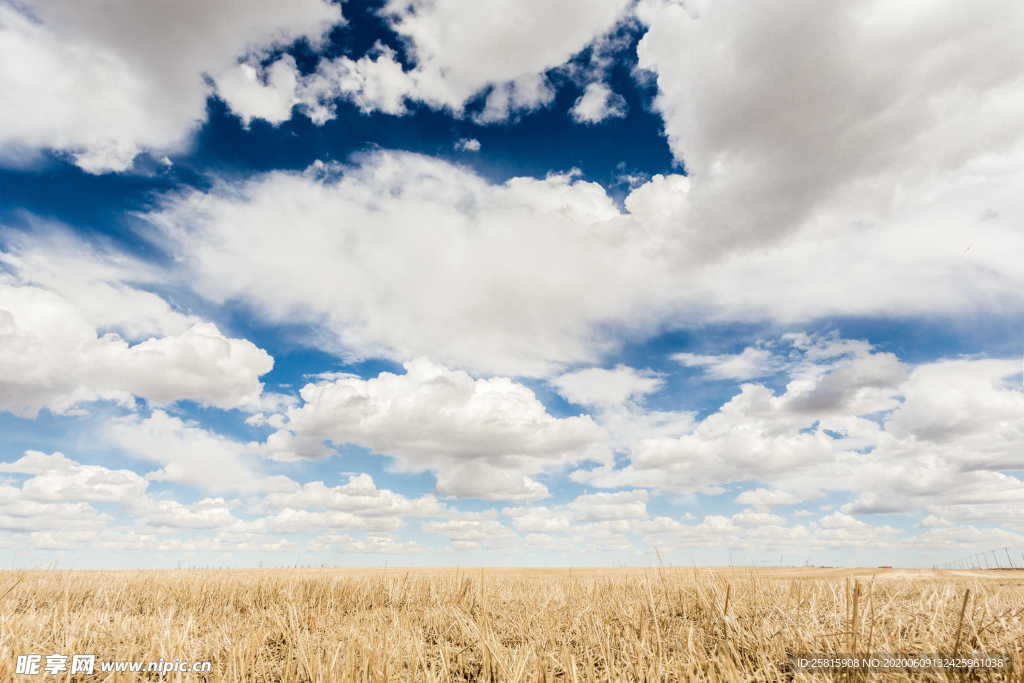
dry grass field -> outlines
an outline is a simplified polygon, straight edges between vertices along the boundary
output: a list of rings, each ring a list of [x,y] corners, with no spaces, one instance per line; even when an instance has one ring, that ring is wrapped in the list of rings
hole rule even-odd
[[[475,569],[341,569],[207,570],[148,572],[0,572],[0,680],[157,680],[156,674],[16,675],[17,654],[94,653],[100,660],[210,660],[210,674],[166,674],[168,681],[529,681],[1024,680],[1024,572],[945,572],[896,570],[676,568],[643,569]],[[1009,657],[1004,669],[890,671],[863,675],[793,671],[789,656],[814,653],[968,654],[979,652]]]

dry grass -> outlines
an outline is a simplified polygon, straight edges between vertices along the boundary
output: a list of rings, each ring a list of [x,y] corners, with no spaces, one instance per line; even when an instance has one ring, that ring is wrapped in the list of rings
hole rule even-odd
[[[15,654],[96,653],[100,660],[212,660],[212,675],[170,674],[165,680],[258,681],[449,681],[683,681],[866,680],[790,671],[788,656],[815,652],[964,653],[981,652],[1009,655],[1012,665],[999,672],[891,672],[873,675],[870,680],[1024,680],[1024,572],[956,572],[801,569],[662,569],[642,570],[460,570],[437,569],[339,570],[331,569],[0,573],[0,616],[0,680],[45,680],[46,676],[14,676]],[[93,680],[139,680],[134,673]]]

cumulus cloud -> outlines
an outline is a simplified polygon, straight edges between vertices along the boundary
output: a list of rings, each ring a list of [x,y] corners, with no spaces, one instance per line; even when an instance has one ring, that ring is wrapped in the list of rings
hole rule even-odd
[[[745,505],[750,505],[756,507],[762,507],[785,506],[794,505],[802,502],[802,498],[786,491],[775,489],[771,490],[762,488],[758,488],[745,491],[735,498],[735,502]]]
[[[115,331],[129,341],[140,341],[150,337],[182,333],[203,320],[175,309],[168,300],[150,290],[167,284],[167,272],[109,245],[90,243],[74,235],[70,228],[43,221],[31,216],[24,216],[28,231],[0,230],[0,265],[9,272],[10,281],[0,278],[0,283],[37,286],[57,295],[78,310],[76,315],[99,330]]]
[[[612,368],[586,368],[566,373],[550,380],[550,384],[566,399],[592,410],[595,420],[608,432],[610,445],[617,450],[624,450],[641,438],[676,437],[692,431],[694,415],[693,411],[668,411],[650,410],[642,405],[644,398],[660,391],[664,384],[664,375],[648,370],[640,370],[620,364]]]
[[[159,405],[186,399],[221,408],[256,407],[261,403],[263,386],[258,378],[272,369],[273,358],[247,340],[226,337],[214,324],[174,310],[165,299],[133,283],[160,283],[167,275],[115,251],[93,247],[43,225],[36,240],[28,240],[25,235],[9,233],[0,260],[7,272],[0,271],[0,408],[22,416],[34,416],[43,408],[59,414],[73,411],[82,403],[99,400],[129,402],[134,395]]]
[[[304,111],[315,123],[322,124],[335,117],[337,100],[348,99],[365,113],[376,111],[397,115],[406,114],[406,99],[415,96],[417,85],[412,74],[406,72],[391,48],[378,43],[371,52],[357,59],[345,56],[322,60],[314,73],[304,77],[295,84],[296,76],[292,76],[288,84],[295,90],[294,98],[301,103]],[[295,69],[294,62],[283,59],[286,68]],[[281,68],[280,60],[272,68]]]
[[[31,418],[44,408],[56,413],[66,413],[83,403],[99,400],[129,401],[135,395],[160,405],[188,398],[223,409],[257,404],[263,387],[258,378],[272,369],[273,361],[268,354],[246,340],[226,338],[212,323],[197,323],[178,334],[151,338],[132,345],[115,333],[100,334],[67,299],[39,287],[15,285],[0,275],[0,409]]]
[[[731,548],[749,547],[770,548],[774,550],[795,547],[806,548],[811,539],[808,528],[802,525],[782,526],[773,523],[763,526],[752,524],[742,524],[743,517],[719,515],[706,515],[698,523],[684,524],[666,517],[660,517],[635,525],[648,544],[658,549],[701,548]]]
[[[467,6],[454,0],[427,2],[423,0],[390,0],[383,10],[394,30],[409,43],[414,60],[419,99],[459,111],[466,101],[489,85],[493,86],[485,106],[497,119],[507,116],[513,103],[525,108],[544,102],[543,86],[530,86],[531,94],[497,104],[510,89],[522,91],[524,81],[531,81],[547,70],[563,63],[593,40],[611,28],[627,7],[626,0],[573,1],[561,3],[551,3],[535,0],[524,2],[504,0],[488,5]]]
[[[454,144],[454,148],[458,151],[464,151],[475,152],[480,151],[481,147],[480,141],[474,138],[461,138]]]
[[[57,452],[50,454],[38,451],[30,450],[17,460],[9,463],[0,463],[0,472],[38,475],[55,471],[64,472],[69,471],[78,466],[76,462]]]
[[[210,90],[207,80],[226,72],[226,89],[236,103],[244,101],[235,67],[238,59],[261,54],[304,37],[315,42],[333,25],[341,20],[340,6],[323,0],[301,0],[284,4],[270,0],[257,0],[246,3],[212,3],[195,0],[165,4],[136,3],[130,0],[113,0],[101,3],[27,1],[0,5],[0,87],[5,93],[5,106],[0,114],[0,158],[24,160],[39,150],[51,149],[70,156],[83,170],[94,173],[126,170],[140,152],[160,153],[181,151],[205,117],[205,103]],[[255,107],[249,92],[244,112],[281,118],[283,105]]]
[[[784,474],[792,474],[833,456],[835,447],[831,438],[819,429],[811,429],[815,419],[791,416],[778,406],[778,398],[767,388],[755,385],[744,385],[740,393],[725,404],[715,413],[698,423],[692,432],[679,437],[644,438],[631,446],[628,466],[619,470],[601,468],[575,472],[572,477],[579,481],[602,486],[643,486],[691,491],[722,492],[718,487],[729,482],[752,480],[767,481]]]
[[[11,463],[0,463],[0,472],[34,475],[21,484],[21,495],[26,499],[50,502],[89,501],[131,504],[144,497],[148,484],[146,480],[134,472],[125,469],[115,470],[93,465],[84,465],[67,458],[61,453],[48,454],[37,451],[27,451],[23,457]]]
[[[565,504],[558,506],[520,506],[503,508],[500,513],[511,520],[511,525],[518,531],[526,534],[526,542],[535,545],[558,547],[572,546],[600,550],[634,549],[630,534],[649,532],[666,524],[677,528],[678,522],[664,518],[650,520],[647,508],[648,492],[644,490],[627,490],[611,493],[605,492],[582,494]]]
[[[908,195],[886,222],[864,226],[817,219],[803,237],[750,253],[736,252],[704,262],[694,221],[687,217],[692,182],[685,177],[656,175],[627,196],[623,213],[600,186],[566,174],[492,184],[467,169],[417,155],[380,151],[363,155],[345,168],[315,164],[304,173],[274,172],[240,182],[223,181],[210,190],[171,196],[149,218],[195,290],[210,301],[241,300],[265,321],[312,323],[336,352],[350,358],[377,356],[401,362],[422,355],[481,374],[552,376],[570,366],[600,363],[626,340],[690,320],[717,322],[762,321],[790,324],[831,315],[950,315],[966,310],[1005,314],[1024,310],[1024,277],[1014,257],[1024,246],[1009,217],[1024,215],[1024,202],[1012,188],[1024,179],[1022,166],[1003,160],[954,178],[937,179],[926,195]],[[774,370],[764,348],[754,347],[734,358],[681,357],[730,378]],[[981,221],[985,206],[1000,206],[1007,220]],[[286,236],[277,229],[281,224],[292,226]],[[981,246],[963,254],[970,242]]]
[[[369,517],[343,511],[321,510],[299,510],[291,508],[285,508],[258,521],[258,528],[275,533],[302,533],[315,530],[328,529],[342,529],[366,531],[394,531],[402,526],[401,520],[394,517]]]
[[[597,493],[581,495],[565,506],[582,522],[601,522],[634,519],[643,519],[647,517],[647,511],[646,504],[648,497],[647,491],[640,489],[611,493]]]
[[[760,357],[757,363],[785,369],[790,379],[781,395],[761,384],[747,383],[740,385],[738,393],[702,421],[677,420],[678,432],[633,432],[636,438],[623,444],[630,456],[625,468],[600,467],[572,474],[577,481],[611,487],[636,486],[714,493],[730,481],[777,481],[779,477],[798,478],[801,472],[815,471],[825,462],[876,444],[880,427],[861,415],[896,408],[900,384],[906,377],[906,368],[890,354],[875,351],[869,344],[827,336],[788,335],[771,343],[779,349]],[[701,356],[701,364],[723,374],[750,375],[749,363],[737,362],[744,354],[724,356]],[[803,479],[800,489],[808,496],[815,494],[817,485]]]
[[[389,535],[373,534],[360,539],[344,534],[325,534],[311,540],[310,547],[312,551],[331,551],[347,553],[398,554],[405,554],[425,551],[426,548],[417,542],[403,542]]]
[[[785,518],[775,514],[765,512],[751,511],[746,511],[734,515],[730,518],[733,522],[742,526],[784,526],[786,522]]]
[[[985,359],[938,361],[912,366],[859,340],[791,334],[782,338],[791,348],[779,347],[790,380],[781,394],[753,382],[741,385],[738,394],[678,438],[641,438],[628,446],[628,462],[622,467],[601,467],[573,473],[575,481],[606,487],[640,486],[658,490],[724,492],[723,486],[740,481],[768,484],[739,493],[734,501],[762,511],[773,506],[793,505],[830,491],[847,493],[851,500],[819,526],[825,530],[846,529],[830,537],[833,544],[845,543],[858,528],[852,515],[928,512],[952,520],[1004,524],[1016,522],[1005,510],[1022,504],[1024,482],[1007,471],[1020,469],[1019,455],[1023,435],[1018,426],[1024,392],[1019,388],[1020,362]]]
[[[446,536],[450,541],[453,548],[457,550],[471,550],[504,548],[513,547],[519,537],[514,531],[497,519],[494,510],[478,513],[463,513],[446,520],[430,522],[422,525],[422,529],[429,533]]]
[[[231,511],[232,505],[223,498],[205,498],[188,505],[172,500],[141,500],[134,506],[132,511],[137,520],[155,528],[188,529],[208,529],[226,527],[238,521]]]
[[[220,73],[216,82],[218,94],[241,120],[247,128],[253,119],[261,119],[275,125],[291,119],[293,106],[299,102],[297,91],[299,79],[294,58],[289,55],[285,55],[266,68],[261,68],[258,62],[243,62]]]
[[[528,506],[512,507],[502,509],[502,514],[510,518],[514,527],[521,532],[542,533],[546,534],[570,531],[572,523],[568,514],[564,511],[537,505]]]
[[[335,487],[326,486],[322,481],[309,482],[301,485],[289,480],[281,484],[260,500],[261,506],[273,508],[296,508],[317,507],[375,517],[386,516],[430,516],[440,514],[445,508],[432,496],[410,499],[393,491],[378,489],[371,475],[361,473],[350,477],[346,483]]]
[[[304,386],[301,390],[302,404],[288,411],[285,427],[270,438],[265,446],[272,451],[278,446],[315,445],[315,450],[283,455],[317,457],[324,455],[323,441],[359,444],[379,454],[391,456],[400,472],[434,472],[440,494],[490,499],[533,499],[548,496],[546,487],[532,478],[546,470],[591,458],[605,461],[607,452],[603,447],[604,432],[588,417],[553,418],[530,389],[507,378],[478,379],[422,359],[405,363],[405,375],[383,372],[367,381],[351,375]]]
[[[394,115],[406,114],[409,102],[416,102],[463,117],[468,103],[482,97],[482,109],[471,116],[477,123],[496,123],[549,104],[556,93],[545,72],[564,63],[596,40],[600,43],[607,32],[625,15],[628,0],[572,0],[562,3],[497,1],[485,6],[470,6],[451,0],[389,0],[379,11],[404,46],[407,58],[403,61],[392,47],[379,42],[358,59],[346,55],[321,59],[313,73],[300,75],[293,59],[288,55],[261,69],[258,64],[246,64],[218,79],[221,94],[244,120],[259,116],[275,123],[285,118],[295,103],[319,125],[335,117],[337,101],[348,100],[364,112],[378,111]],[[620,115],[624,104],[620,96],[599,91],[600,83],[575,110],[588,120]]]
[[[124,470],[110,470],[96,466],[84,466],[57,453],[49,454],[30,451],[17,461],[0,464],[0,472],[34,475],[17,486],[7,483],[0,484],[0,531],[25,532],[52,530],[73,531],[89,531],[103,528],[111,517],[100,512],[86,501],[111,502],[123,502],[143,493],[147,483],[134,473]]]
[[[515,529],[526,534],[522,542],[554,550],[569,545],[599,552],[637,551],[645,546],[649,550],[677,550],[699,548],[757,548],[784,551],[836,548],[866,548],[913,543],[928,547],[931,542],[921,536],[910,537],[890,526],[870,524],[845,513],[831,513],[808,525],[790,523],[784,517],[761,510],[747,510],[731,515],[707,515],[698,521],[691,515],[676,518],[664,516],[650,517],[646,508],[647,494],[639,489],[614,493],[583,494],[565,505],[554,507],[522,506],[502,509],[502,514],[510,519]],[[477,516],[471,522],[452,526],[465,529],[478,527],[486,517]]]
[[[275,321],[307,320],[336,335],[340,351],[355,356],[384,356],[401,362],[421,355],[484,374],[544,375],[565,361],[592,362],[614,345],[612,333],[597,329],[605,321],[626,321],[644,300],[649,311],[658,300],[657,267],[642,250],[652,247],[646,233],[614,221],[622,215],[602,187],[565,174],[542,179],[518,178],[494,186],[469,170],[440,161],[406,153],[376,152],[362,157],[347,169],[315,165],[304,174],[277,172],[257,177],[239,186],[223,183],[215,191],[167,198],[163,210],[149,217],[182,260],[198,292],[217,302],[235,298],[249,302],[259,314]],[[286,236],[278,229],[283,223],[294,226]]]
[[[81,464],[58,453],[48,454],[29,450],[22,458],[10,463],[0,463],[0,472],[33,475],[21,482],[20,488],[6,486],[0,494],[0,517],[6,513],[20,518],[17,524],[8,524],[7,528],[21,530],[60,528],[52,526],[53,522],[66,521],[66,515],[76,515],[82,523],[66,527],[73,530],[98,531],[112,529],[113,517],[99,513],[85,502],[115,503],[128,512],[136,525],[158,531],[172,529],[209,529],[229,526],[240,521],[231,514],[232,504],[222,498],[207,498],[186,505],[171,499],[151,497],[147,490],[150,481],[131,470]]]
[[[0,530],[23,533],[27,532],[48,530],[69,531],[85,531],[102,528],[110,518],[86,502],[63,503],[45,503],[19,498],[19,488],[0,486]]]
[[[595,124],[610,118],[621,118],[626,116],[627,110],[625,99],[620,95],[612,91],[604,82],[592,82],[587,85],[583,93],[575,102],[570,111],[570,115],[576,123]]]
[[[637,398],[656,392],[661,389],[664,383],[663,376],[651,371],[638,370],[621,364],[610,369],[598,368],[586,368],[561,375],[550,382],[564,398],[579,405],[601,407],[620,405]]]
[[[685,352],[673,354],[672,358],[684,366],[704,368],[704,373],[708,378],[723,380],[745,380],[768,376],[777,373],[785,367],[785,363],[770,350],[756,347],[748,347],[738,354],[712,355],[696,354]]]
[[[1023,463],[999,442],[1011,441],[1019,443],[1024,440],[1024,427],[1020,419],[1024,412],[1024,384],[1020,383],[1021,365],[1017,360],[989,359],[973,359],[931,363],[915,369],[902,389],[906,400],[893,414],[887,428],[895,434],[937,444],[960,442],[976,449],[976,457],[988,468],[1019,469]],[[940,393],[934,390],[938,385],[946,389]]]
[[[734,1],[708,3],[698,10],[670,0],[644,0],[636,13],[649,28],[637,48],[640,69],[655,73],[658,89],[655,106],[662,115],[670,146],[695,181],[691,195],[697,222],[705,227],[705,248],[718,250],[733,245],[759,245],[780,239],[816,216],[841,213],[849,220],[883,215],[906,195],[919,192],[944,174],[963,170],[966,163],[1002,153],[1023,139],[1017,122],[1024,113],[1024,92],[1016,65],[1016,37],[1024,27],[1024,10],[1016,3],[994,0],[963,6],[925,0],[895,7],[880,0],[855,6],[796,2],[782,9]]]
[[[111,420],[102,427],[102,437],[109,443],[135,458],[161,465],[160,469],[146,475],[149,480],[182,483],[213,490],[250,489],[258,486],[258,476],[255,469],[257,447],[247,446],[205,429],[196,423],[188,422],[160,410],[154,410],[150,416],[130,415]]]

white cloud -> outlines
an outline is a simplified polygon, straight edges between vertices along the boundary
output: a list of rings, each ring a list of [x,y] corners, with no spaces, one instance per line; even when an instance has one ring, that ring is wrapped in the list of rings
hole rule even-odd
[[[639,370],[620,364],[611,369],[597,368],[586,368],[561,375],[550,382],[564,398],[579,405],[603,407],[619,405],[655,392],[660,390],[664,384],[663,376],[648,370]]]
[[[620,364],[611,369],[587,368],[563,374],[549,381],[564,398],[592,409],[596,420],[609,434],[609,443],[615,450],[624,450],[641,438],[677,437],[692,430],[694,413],[690,411],[659,411],[646,409],[640,404],[644,398],[661,390],[664,384],[664,375],[647,370],[639,370]]]
[[[453,148],[457,151],[464,151],[475,152],[480,151],[481,147],[480,141],[474,138],[463,138],[456,141]]]
[[[146,475],[149,480],[177,482],[214,490],[251,489],[258,486],[254,465],[259,461],[253,453],[258,450],[209,431],[194,423],[186,422],[161,410],[154,410],[149,417],[133,415],[113,419],[103,427],[101,436],[113,445],[134,457],[162,465],[161,469]]]
[[[393,0],[384,8],[395,30],[412,42],[412,49],[420,70],[428,74],[438,99],[454,109],[489,83],[511,81],[523,76],[539,73],[563,62],[612,25],[627,5],[621,0],[584,2],[580,0],[559,4],[534,1],[519,3],[504,1],[488,7],[479,6],[469,7],[451,0],[429,3],[418,0]]]
[[[511,507],[502,509],[502,514],[512,519],[512,525],[521,532],[555,533],[566,532],[570,530],[572,524],[568,514],[562,511],[543,506],[534,505],[530,506]]]
[[[291,55],[285,55],[263,70],[257,62],[243,62],[222,72],[216,80],[218,94],[241,119],[246,127],[257,117],[276,125],[288,120],[292,117],[292,107],[299,102],[297,91],[298,81],[297,67]]]
[[[31,451],[15,463],[5,463],[2,471],[38,473],[20,487],[0,483],[0,530],[20,532],[40,530],[82,531],[102,528],[110,518],[84,501],[115,501],[125,493],[125,476],[115,482],[102,476],[104,472],[117,476],[131,474],[124,471],[113,471],[98,467],[87,468],[56,453],[51,456]],[[54,497],[54,493],[71,493],[67,498]],[[77,486],[65,485],[78,476]],[[59,469],[44,470],[48,465]],[[30,482],[35,482],[29,489],[25,488]]]
[[[604,82],[592,82],[587,85],[583,93],[575,102],[570,111],[571,118],[578,123],[595,124],[610,118],[623,118],[627,112],[627,108],[625,100],[622,96],[612,91]]]
[[[456,0],[390,0],[384,10],[396,32],[408,42],[415,65],[412,75],[416,84],[416,98],[436,107],[445,107],[459,113],[468,100],[490,86],[485,107],[485,120],[502,120],[517,110],[533,108],[549,101],[551,95],[542,75],[544,71],[562,64],[596,38],[611,28],[628,7],[625,0],[572,0],[560,2],[502,0],[488,5],[467,5]]]
[[[894,409],[900,403],[897,397],[898,389],[907,376],[907,367],[894,354],[877,352],[857,356],[832,363],[827,374],[812,378],[799,376],[787,386],[787,409],[797,413],[822,415],[833,414],[861,415]]]
[[[81,464],[58,453],[29,452],[12,463],[0,463],[0,472],[33,475],[17,486],[0,483],[0,530],[18,533],[49,531],[34,547],[49,549],[80,547],[84,543],[97,548],[172,550],[240,550],[273,551],[294,548],[294,544],[275,535],[334,529],[380,532],[397,530],[408,516],[438,516],[447,511],[431,495],[412,500],[392,491],[377,489],[369,475],[355,475],[346,484],[331,488],[318,481],[300,485],[283,476],[264,479],[249,487],[251,511],[272,513],[252,519],[241,519],[232,513],[241,501],[207,497],[187,504],[164,496],[147,495],[148,480],[131,471]],[[402,552],[420,549],[417,544],[380,544],[382,536],[368,538],[348,548],[353,552],[386,551]],[[184,444],[199,448],[200,452],[185,451],[185,458],[194,461],[213,452],[192,433],[190,445],[180,440],[164,444],[168,452]],[[120,504],[124,517],[120,519],[100,513],[84,501]],[[206,465],[216,489],[224,471],[223,463],[207,457]],[[171,533],[202,533],[216,530],[216,536],[168,537]],[[177,423],[171,425],[181,431],[200,431]],[[185,483],[197,484],[185,478],[178,478]]]
[[[531,0],[525,1],[499,0],[486,6],[469,5],[451,0],[390,0],[380,11],[403,44],[410,64],[404,66],[395,50],[380,42],[359,58],[344,56],[322,59],[313,73],[300,77],[293,59],[286,55],[262,71],[249,64],[217,80],[222,95],[243,118],[261,116],[274,123],[283,119],[295,103],[316,123],[321,124],[335,117],[337,100],[349,100],[364,112],[378,111],[394,115],[406,114],[409,100],[462,116],[469,101],[483,96],[483,109],[472,116],[477,123],[496,123],[549,104],[556,93],[544,72],[562,65],[592,42],[603,44],[605,35],[626,12],[628,0],[570,0],[556,4]],[[623,98],[594,86],[579,109],[579,116],[592,118],[623,115]]]
[[[598,468],[572,474],[578,481],[605,486],[642,486],[690,491],[714,491],[716,487],[735,481],[799,481],[799,489],[790,489],[811,497],[821,482],[799,478],[847,454],[878,443],[880,427],[859,415],[896,407],[900,383],[907,377],[904,368],[891,354],[877,353],[868,345],[830,337],[818,338],[795,336],[785,338],[799,350],[787,355],[784,365],[792,379],[780,395],[760,384],[741,384],[739,393],[683,435],[642,437],[629,445],[629,464],[623,469]],[[837,440],[825,430],[846,436]]]
[[[273,514],[258,520],[258,528],[268,530],[275,533],[300,533],[323,529],[342,529],[368,531],[392,531],[402,527],[401,518],[385,516],[365,516],[349,512],[330,510],[322,511],[285,508]]]
[[[532,478],[547,469],[590,458],[605,459],[608,453],[602,446],[604,433],[589,417],[553,418],[529,388],[505,378],[475,379],[463,372],[453,371],[425,360],[407,362],[403,376],[385,372],[366,381],[352,376],[307,385],[301,389],[302,405],[288,411],[286,428],[268,440],[267,449],[302,444],[317,446],[313,451],[288,454],[315,458],[324,454],[321,444],[325,439],[337,444],[354,443],[394,458],[397,469],[406,472],[430,471],[436,474],[438,491],[446,495],[492,499],[533,499],[547,496],[547,489]]]
[[[775,374],[785,367],[785,363],[768,349],[747,346],[740,354],[718,355],[707,355],[688,353],[673,354],[672,359],[685,366],[705,368],[705,375],[713,379],[746,380]]]
[[[605,487],[640,486],[656,490],[723,492],[723,486],[738,482],[756,482],[763,486],[740,493],[734,500],[762,512],[774,505],[794,505],[831,491],[851,494],[851,499],[819,525],[830,532],[816,536],[820,542],[833,545],[882,539],[889,531],[855,534],[860,527],[851,515],[925,512],[955,521],[1013,525],[1024,522],[1006,511],[1024,504],[1024,482],[1007,471],[1019,470],[1024,433],[1019,426],[1024,394],[1019,385],[1019,361],[985,359],[942,361],[910,366],[862,341],[790,333],[782,338],[791,348],[773,345],[790,380],[781,394],[753,382],[741,385],[739,393],[687,433],[677,437],[640,438],[627,445],[628,461],[624,466],[577,470],[571,477],[578,482]]]
[[[357,165],[339,168],[316,164],[304,174],[274,172],[236,186],[224,183],[210,193],[168,198],[162,211],[149,217],[161,228],[198,292],[215,301],[237,298],[251,303],[256,313],[273,321],[309,321],[333,334],[342,353],[405,360],[423,355],[482,374],[542,375],[567,362],[593,362],[617,343],[617,335],[597,329],[603,321],[626,321],[640,308],[651,318],[662,288],[654,276],[660,269],[645,257],[646,235],[615,222],[621,215],[601,186],[575,179],[571,173],[542,179],[518,178],[494,186],[466,169],[426,157],[397,152],[376,152],[361,157]],[[278,228],[282,223],[294,226],[286,236]]]
[[[776,241],[816,216],[842,214],[847,220],[884,214],[916,193],[929,193],[936,178],[963,170],[965,163],[1002,154],[1023,138],[1018,122],[1024,114],[1024,88],[1019,77],[1016,37],[1024,30],[1024,11],[1018,3],[996,0],[960,5],[924,0],[896,5],[879,0],[854,6],[801,1],[780,8],[730,0],[708,3],[699,12],[666,0],[643,0],[637,14],[650,28],[637,47],[639,67],[655,73],[659,92],[655,105],[663,117],[670,147],[692,175],[695,218],[707,236],[702,244],[714,250],[740,244],[755,245]]]
[[[349,535],[337,534],[327,534],[314,538],[310,543],[310,547],[314,552],[325,551],[331,551],[351,553],[364,553],[403,554],[419,552],[426,550],[424,546],[415,542],[402,542],[389,535],[370,535],[363,538],[355,538]]]
[[[646,519],[648,515],[646,505],[648,497],[647,491],[641,489],[609,493],[597,493],[580,495],[565,506],[581,522],[600,522],[636,519]]]
[[[10,463],[0,463],[0,472],[11,473],[39,475],[51,472],[66,472],[71,471],[78,467],[78,463],[57,452],[50,454],[38,451],[29,450],[19,459]]]
[[[139,152],[180,152],[205,117],[205,103],[210,90],[204,79],[227,72],[237,89],[236,60],[305,38],[316,40],[341,18],[339,5],[319,0],[301,0],[284,4],[271,0],[252,0],[244,4],[184,0],[172,3],[139,3],[132,0],[113,0],[103,3],[30,0],[0,5],[0,88],[5,92],[5,105],[0,113],[0,156],[22,160],[43,148],[69,154],[82,169],[95,173],[126,170]],[[254,107],[250,99],[244,111],[281,117],[280,108]]]
[[[767,507],[795,505],[803,501],[802,498],[786,491],[775,489],[756,488],[742,492],[739,496],[736,497],[735,502],[745,505],[749,505],[761,508]]]
[[[441,514],[445,508],[432,496],[411,499],[392,491],[378,489],[370,475],[364,473],[351,476],[345,484],[333,487],[326,486],[322,481],[309,482],[301,485],[291,481],[289,486],[284,483],[266,495],[261,501],[261,505],[272,508],[277,507],[303,508],[313,506],[367,516],[429,516]]]
[[[971,525],[930,529],[912,539],[915,546],[920,546],[938,548],[967,548],[973,551],[981,550],[990,552],[994,548],[1010,546],[1015,547],[1024,546],[1024,534],[1016,533],[1002,529],[994,528],[981,528]],[[985,556],[983,560],[977,561],[979,566],[989,566],[989,558]],[[998,556],[994,559],[1002,564],[1004,559]]]
[[[650,520],[646,506],[649,495],[645,490],[629,490],[612,493],[605,492],[582,494],[561,506],[520,506],[503,508],[500,513],[511,519],[513,528],[527,534],[526,543],[561,549],[567,546],[585,548],[589,551],[618,551],[635,549],[629,534],[664,531],[666,524],[673,529],[680,527],[676,521],[663,518]]]
[[[734,515],[730,518],[733,522],[742,526],[781,526],[785,525],[786,520],[781,516],[766,512],[746,511]]]
[[[133,516],[139,521],[153,527],[161,527],[195,529],[208,529],[226,527],[238,521],[231,511],[232,505],[223,498],[205,498],[188,505],[172,500],[140,500],[132,508]]]
[[[479,549],[508,547],[519,539],[514,531],[496,519],[494,511],[478,513],[463,513],[446,520],[427,523],[421,526],[425,532],[447,536],[455,550],[475,550]]]
[[[921,526],[930,528],[945,527],[966,523],[994,525],[1024,532],[1024,509],[1019,502],[1008,502],[1005,497],[980,501],[972,504],[956,504],[928,505],[929,514],[920,522]]]
[[[181,276],[206,298],[216,302],[238,298],[266,321],[312,323],[325,337],[318,343],[350,357],[378,356],[401,362],[422,355],[481,374],[551,376],[571,364],[599,364],[626,339],[647,335],[661,323],[763,321],[789,323],[832,315],[949,314],[966,310],[1003,314],[1024,311],[1024,275],[1012,255],[1024,250],[1024,238],[1012,230],[1012,217],[1024,214],[1014,183],[1024,181],[1024,167],[1006,161],[934,183],[927,194],[909,195],[886,222],[867,227],[820,217],[800,238],[754,252],[734,252],[718,259],[704,258],[703,233],[688,214],[690,180],[677,176],[656,176],[629,194],[623,214],[601,187],[566,174],[539,180],[519,177],[495,186],[465,168],[415,155],[380,151],[361,156],[347,168],[315,164],[305,173],[274,172],[240,183],[222,182],[211,190],[166,198],[162,210],[150,215],[184,270]],[[764,371],[764,351],[756,348],[718,370],[732,374]],[[998,206],[1007,220],[980,220],[986,206]],[[276,227],[284,223],[294,227],[285,236]],[[980,245],[964,256],[968,243]]]
[[[246,340],[226,338],[215,325],[176,314],[156,296],[124,286],[103,287],[101,281],[83,275],[84,290],[69,298],[55,291],[27,284],[0,273],[0,409],[31,418],[44,408],[56,413],[72,412],[79,404],[103,399],[128,402],[133,395],[163,405],[187,398],[224,409],[258,404],[263,385],[257,379],[273,367],[271,356]],[[115,332],[102,333],[101,323],[141,332],[155,327],[175,330],[131,344]],[[43,280],[50,280],[52,274],[28,267],[27,260],[15,254],[10,260],[20,272],[24,270]],[[120,313],[102,313],[97,303],[126,304]],[[91,291],[101,296],[91,304],[80,304]],[[60,288],[73,289],[74,277]]]
[[[636,531],[644,535],[647,544],[655,548],[675,549],[710,548],[723,549],[757,548],[763,550],[805,549],[817,543],[809,528],[802,525],[784,526],[772,515],[751,517],[749,513],[741,513],[730,517],[719,515],[706,515],[700,522],[693,524],[682,524],[669,518],[661,517],[636,525]]]
[[[0,251],[0,263],[10,272],[12,279],[7,284],[37,286],[57,295],[76,309],[76,318],[80,317],[98,330],[116,331],[130,341],[140,341],[149,337],[179,334],[203,320],[176,310],[161,296],[146,290],[166,283],[167,275],[159,268],[141,261],[109,246],[87,242],[73,234],[69,229],[27,216],[28,231],[0,230],[3,247]]]
[[[89,501],[130,503],[144,495],[147,483],[143,478],[129,470],[112,470],[102,467],[81,465],[66,471],[56,471],[40,474],[24,482],[22,489],[25,496],[36,500],[59,501]]]
[[[379,44],[371,52],[355,60],[345,56],[322,60],[314,73],[302,78],[298,85],[295,97],[302,103],[304,112],[316,123],[322,124],[335,117],[335,99],[349,99],[364,113],[375,111],[396,115],[406,114],[406,99],[415,95],[417,85],[412,75],[404,70],[392,49]],[[286,67],[295,70],[294,62],[287,62]],[[277,62],[273,68],[281,68]]]
[[[130,512],[133,520],[153,527],[196,528],[205,529],[225,526],[238,521],[230,513],[231,505],[223,499],[206,499],[187,505],[168,499],[153,499],[147,495],[148,481],[131,470],[106,468],[102,466],[81,464],[58,453],[48,454],[28,450],[23,457],[11,463],[0,463],[0,472],[34,475],[22,482],[20,489],[6,486],[0,494],[0,503],[5,503],[0,515],[7,513],[25,518],[39,518],[35,521],[27,520],[21,528],[49,528],[53,522],[66,519],[66,515],[79,515],[86,524],[75,528],[102,528],[110,518],[99,514],[83,501],[117,503]]]
[[[1020,382],[1021,364],[1016,360],[983,359],[979,360],[956,360],[932,363],[916,368],[901,389],[906,401],[893,414],[886,428],[894,434],[939,444],[957,441],[974,446],[979,463],[991,468],[1016,469],[1022,466],[1019,455],[1006,447],[1006,441],[1017,444],[1024,444],[1024,425],[1020,422],[1024,411],[1024,391]]]
[[[834,454],[834,441],[819,429],[804,431],[814,425],[815,419],[792,416],[779,406],[780,399],[768,389],[757,385],[743,385],[740,393],[698,424],[691,433],[675,438],[663,437],[642,439],[631,447],[628,466],[619,470],[600,468],[572,473],[575,480],[601,486],[641,486],[690,491],[714,491],[716,487],[730,482],[752,480],[767,481],[784,474],[792,474],[817,464]]]

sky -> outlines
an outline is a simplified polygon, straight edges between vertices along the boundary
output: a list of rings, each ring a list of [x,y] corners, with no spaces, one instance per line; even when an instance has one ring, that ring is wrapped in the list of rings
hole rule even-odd
[[[761,4],[730,0],[443,0],[179,2],[0,0],[0,547],[4,567],[123,568],[306,566],[936,565],[1000,547],[1024,552],[1024,325],[1024,70],[1019,46],[1024,6],[1011,0]]]

